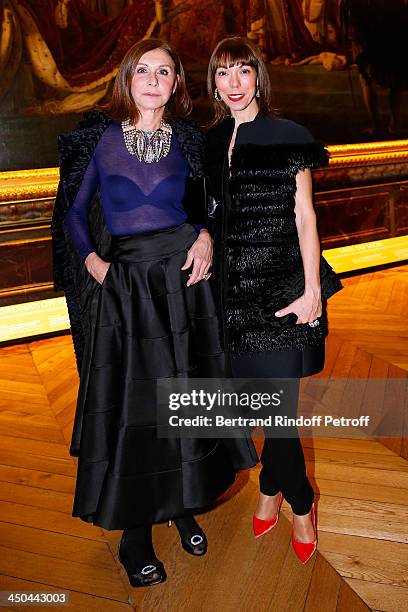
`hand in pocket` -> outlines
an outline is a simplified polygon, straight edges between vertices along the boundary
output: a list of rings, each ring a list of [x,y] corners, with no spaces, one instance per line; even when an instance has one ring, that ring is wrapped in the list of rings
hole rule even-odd
[[[85,260],[85,265],[88,271],[95,279],[101,286],[104,281],[110,267],[112,263],[107,262],[102,259],[94,252],[88,255]]]

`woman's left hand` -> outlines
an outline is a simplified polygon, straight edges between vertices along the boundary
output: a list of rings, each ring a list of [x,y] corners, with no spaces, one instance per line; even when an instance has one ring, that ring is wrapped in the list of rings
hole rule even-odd
[[[186,271],[193,263],[193,268],[187,284],[189,286],[202,280],[207,273],[212,263],[213,245],[213,241],[208,231],[204,229],[201,229],[199,236],[189,249],[186,260],[181,269]]]
[[[275,312],[275,316],[281,317],[290,313],[294,313],[299,317],[295,324],[303,324],[312,322],[322,315],[322,307],[321,294],[313,292],[305,292],[301,297],[295,300],[287,306],[279,311]]]

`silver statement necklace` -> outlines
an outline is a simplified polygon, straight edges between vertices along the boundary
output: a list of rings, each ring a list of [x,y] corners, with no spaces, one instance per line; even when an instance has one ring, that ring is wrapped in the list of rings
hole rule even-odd
[[[158,129],[153,131],[146,131],[138,129],[132,125],[130,119],[122,121],[122,130],[126,147],[129,153],[137,156],[139,160],[148,163],[157,162],[168,155],[170,149],[172,134],[172,129],[170,125],[162,120]]]

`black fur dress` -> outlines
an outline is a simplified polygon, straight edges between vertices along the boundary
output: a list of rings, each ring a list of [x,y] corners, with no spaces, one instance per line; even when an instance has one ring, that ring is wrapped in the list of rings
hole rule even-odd
[[[294,214],[297,172],[302,169],[319,167],[328,164],[328,153],[322,144],[315,141],[307,129],[291,120],[261,115],[260,112],[254,120],[239,126],[229,168],[227,154],[234,127],[234,119],[227,119],[207,133],[206,157],[209,193],[213,208],[211,230],[215,237],[214,276],[213,284],[223,328],[224,348],[235,364],[250,364],[252,358],[261,355],[263,361],[270,360],[270,376],[293,377],[299,378],[317,373],[324,368],[325,338],[328,334],[327,299],[322,300],[323,308],[318,327],[311,327],[307,324],[296,325],[297,315],[291,314],[278,318],[273,314],[302,294],[303,266]],[[321,255],[321,275],[327,295],[331,295],[342,288],[340,280]],[[240,376],[244,376],[245,368],[240,367]],[[249,368],[246,375],[253,376],[253,371]],[[276,369],[277,362],[282,366]]]

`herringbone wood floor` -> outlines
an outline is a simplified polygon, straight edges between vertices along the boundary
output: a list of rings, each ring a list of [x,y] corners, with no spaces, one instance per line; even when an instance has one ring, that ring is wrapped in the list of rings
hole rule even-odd
[[[0,545],[0,590],[70,590],[70,611],[89,611],[143,610],[198,611],[358,612],[365,610],[404,611],[408,609],[408,495],[408,454],[405,439],[383,441],[335,439],[303,440],[308,471],[317,496],[319,541],[317,554],[304,567],[298,562],[290,545],[291,515],[286,501],[277,528],[257,541],[251,535],[251,516],[257,500],[258,469],[240,475],[234,487],[214,509],[199,519],[210,539],[208,556],[194,560],[181,549],[175,527],[155,526],[154,536],[158,557],[166,564],[168,582],[150,589],[132,589],[115,555],[120,532],[108,532],[71,517],[76,461],[68,453],[78,382],[70,336],[63,336],[0,349]],[[326,368],[318,377],[346,378],[351,377],[391,378],[405,377],[408,366],[407,324],[408,267],[401,267],[345,279],[346,289],[329,301],[330,333],[327,344]]]

